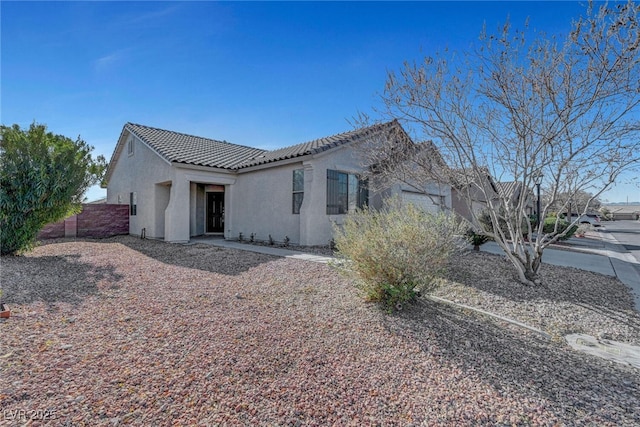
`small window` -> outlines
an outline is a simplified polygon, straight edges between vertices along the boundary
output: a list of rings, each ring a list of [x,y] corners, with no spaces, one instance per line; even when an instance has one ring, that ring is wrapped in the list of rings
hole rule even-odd
[[[367,181],[359,178],[354,174],[350,174],[333,170],[327,170],[327,214],[344,214],[352,212],[358,208],[363,208],[368,205],[368,190]]]
[[[300,214],[301,207],[304,197],[304,169],[293,170],[293,187],[292,210],[292,214]]]
[[[134,139],[132,138],[131,137],[128,141],[128,155],[131,156],[134,154]]]
[[[137,212],[137,196],[136,192],[131,192],[130,195],[130,216],[136,216]]]

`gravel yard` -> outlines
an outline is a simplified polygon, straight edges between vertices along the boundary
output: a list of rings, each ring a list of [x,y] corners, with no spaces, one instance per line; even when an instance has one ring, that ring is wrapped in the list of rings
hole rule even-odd
[[[573,351],[562,341],[562,335],[576,331],[640,345],[640,314],[632,309],[632,300],[625,287],[614,278],[562,267],[544,266],[545,287],[529,288],[519,285],[503,257],[469,251],[454,260],[447,280],[435,295],[513,318],[553,335],[552,341],[505,322],[424,298],[400,313],[388,316],[361,300],[350,283],[326,265],[204,245],[176,245],[123,236],[97,241],[53,241],[22,257],[2,257],[1,286],[13,317],[0,323],[0,425],[24,425],[29,417],[34,425],[103,426],[252,425],[402,425],[499,425],[640,426],[640,370]]]

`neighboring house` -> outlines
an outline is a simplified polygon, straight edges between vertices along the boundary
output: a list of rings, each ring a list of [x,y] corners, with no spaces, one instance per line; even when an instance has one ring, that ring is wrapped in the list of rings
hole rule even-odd
[[[509,182],[497,182],[496,185],[499,196],[509,200],[513,206],[517,205],[520,199],[523,197],[525,198],[523,206],[526,214],[530,216],[536,214],[536,209],[535,205],[536,199],[534,193],[529,189],[525,189],[524,185],[520,182],[514,181]]]
[[[496,202],[501,199],[508,200],[511,206],[516,206],[521,198],[525,196],[524,209],[526,214],[531,215],[535,213],[535,197],[531,190],[525,190],[524,185],[520,182],[515,181],[509,182],[495,182],[488,170],[480,183],[477,179],[471,179],[459,170],[454,176],[455,183],[452,189],[452,208],[454,212],[471,222],[474,215],[477,216],[487,207],[489,200]]]
[[[380,208],[383,194],[369,194],[367,182],[360,177],[364,167],[355,145],[402,133],[403,138],[410,139],[396,120],[272,151],[264,150],[131,123],[124,125],[106,173],[108,203],[130,204],[130,234],[176,242],[187,242],[191,237],[206,234],[219,234],[228,239],[237,239],[241,232],[246,239],[253,233],[256,240],[267,240],[270,234],[275,241],[284,241],[286,236],[291,243],[305,245],[326,245],[332,239],[333,223],[341,224],[345,214],[365,205]],[[443,191],[438,197],[450,204],[450,192]],[[411,193],[411,198],[403,193],[406,199],[420,199],[423,195]],[[401,186],[385,193],[402,192]]]
[[[640,218],[640,205],[636,204],[632,204],[630,205],[610,205],[602,206],[610,210],[613,220],[635,220]]]
[[[451,178],[453,182],[451,190],[452,195],[451,200],[452,211],[472,223],[474,222],[474,216],[478,217],[487,206],[487,198],[485,194],[490,195],[489,201],[498,197],[498,190],[496,184],[488,171],[482,171],[486,173],[481,180],[474,176],[474,171],[454,170]]]

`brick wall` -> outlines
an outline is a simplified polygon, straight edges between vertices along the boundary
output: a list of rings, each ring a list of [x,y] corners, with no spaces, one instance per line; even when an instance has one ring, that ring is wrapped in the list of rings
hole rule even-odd
[[[129,205],[107,204],[84,204],[82,212],[66,219],[55,223],[49,224],[43,228],[38,235],[38,239],[43,239],[65,237],[82,237],[101,238],[124,234],[129,234]]]
[[[65,237],[65,220],[54,223],[51,223],[46,225],[38,234],[37,238],[41,240],[45,239],[49,239]]]

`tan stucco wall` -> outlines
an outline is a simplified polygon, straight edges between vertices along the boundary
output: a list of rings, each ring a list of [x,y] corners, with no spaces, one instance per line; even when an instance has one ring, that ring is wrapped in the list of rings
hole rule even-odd
[[[142,228],[146,228],[147,237],[154,238],[162,238],[163,236],[155,225],[158,217],[163,212],[158,212],[156,198],[158,194],[155,183],[171,181],[172,173],[171,166],[137,138],[131,135],[134,139],[134,154],[129,156],[126,144],[129,138],[128,134],[122,136],[125,143],[124,148],[115,162],[113,172],[107,187],[107,203],[129,205],[130,193],[135,191],[137,198],[137,215],[130,217],[129,228],[130,234],[139,235]]]
[[[232,190],[234,194],[231,203],[231,210],[227,212],[233,216],[231,224],[227,224],[227,230],[230,238],[238,239],[240,231],[247,240],[251,233],[255,233],[255,239],[267,241],[270,234],[275,241],[282,242],[287,235],[292,243],[299,243],[300,233],[300,220],[301,214],[292,214],[293,182],[293,170],[302,168],[302,162],[287,165],[238,174],[236,183]],[[308,194],[305,187],[304,204],[307,200]]]
[[[348,173],[358,174],[362,169],[362,160],[357,151],[348,145],[339,148],[315,155],[304,163],[305,169],[305,199],[301,209],[300,240],[301,245],[328,245],[333,235],[333,224],[340,225],[344,222],[345,215],[326,215],[327,170],[335,170]],[[369,198],[372,200],[372,193]]]

